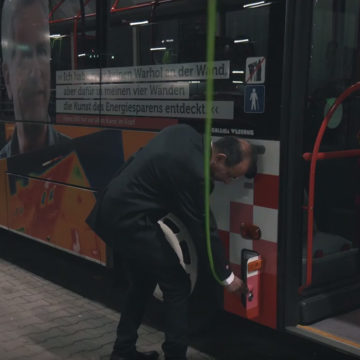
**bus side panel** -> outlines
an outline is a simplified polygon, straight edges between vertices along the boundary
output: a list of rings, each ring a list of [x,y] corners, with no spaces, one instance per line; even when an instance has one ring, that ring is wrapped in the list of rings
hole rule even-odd
[[[252,318],[250,313],[246,311],[239,297],[224,291],[224,306],[225,310],[238,315],[249,318],[261,324],[271,327],[276,329],[277,305],[277,252],[278,230],[278,210],[280,142],[274,141],[252,140],[251,143],[259,146],[266,151],[258,157],[258,173],[254,179],[238,179],[229,185],[217,184],[212,199],[212,207],[218,223],[220,235],[226,246],[232,269],[236,275],[241,276],[241,253],[243,249],[257,251],[263,260],[263,264],[260,275],[260,303],[259,316]],[[240,227],[242,223],[257,225],[261,232],[260,240],[245,239],[241,234]]]
[[[123,130],[122,133],[123,143],[124,159],[127,160],[128,158],[142,147],[144,147],[151,139],[155,137],[157,133],[156,132],[134,131],[128,130]]]
[[[60,126],[57,130],[75,139],[70,147],[70,151],[41,167],[43,155],[52,151],[51,147],[45,148],[39,153],[30,153],[9,158],[1,162],[4,168],[0,174],[0,181],[3,176],[4,184],[1,188],[4,209],[0,209],[0,223],[11,230],[22,233],[27,236],[72,253],[79,256],[89,258],[102,264],[106,264],[106,248],[103,242],[88,226],[85,221],[96,201],[96,191],[109,181],[111,176],[122,164],[125,160],[154,137],[157,133],[114,130],[104,130],[64,126]],[[6,174],[7,162],[11,171]]]
[[[100,263],[105,264],[106,256],[105,244],[88,226],[85,222],[85,218],[95,203],[95,194],[89,190],[43,180],[9,174],[8,212],[9,218],[8,222],[9,228],[25,235],[53,246],[93,260]]]
[[[90,135],[103,130],[102,128],[98,127],[77,126],[57,125],[53,125],[54,128],[59,132],[67,136],[72,139],[73,139],[84,136]]]

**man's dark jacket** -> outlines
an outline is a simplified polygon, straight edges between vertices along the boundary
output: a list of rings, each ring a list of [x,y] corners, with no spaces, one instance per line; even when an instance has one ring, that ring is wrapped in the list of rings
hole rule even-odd
[[[133,259],[143,253],[155,262],[162,253],[160,238],[164,236],[157,221],[170,212],[174,214],[182,220],[190,232],[200,254],[206,256],[206,249],[204,233],[204,174],[203,137],[188,125],[174,125],[162,131],[143,148],[127,161],[121,170],[113,179],[100,195],[92,212],[86,221],[103,239],[108,245],[118,250],[129,259]],[[214,219],[211,228],[211,237],[215,269],[221,279],[227,278],[231,272],[224,253],[224,249],[218,236]]]

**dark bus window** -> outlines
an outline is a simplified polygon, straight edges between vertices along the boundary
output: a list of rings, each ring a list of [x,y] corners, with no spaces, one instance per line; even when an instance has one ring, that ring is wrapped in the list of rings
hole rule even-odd
[[[357,0],[339,1],[331,1],[321,0],[314,3],[313,25],[309,80],[308,115],[305,121],[305,144],[307,148],[311,147],[321,122],[324,116],[336,97],[349,86],[358,81],[360,76],[359,59],[359,34],[353,29],[359,29],[359,18],[360,4]],[[354,148],[358,146],[357,134],[359,129],[358,112],[359,107],[358,94],[353,94],[340,108],[330,123],[325,135],[323,144],[333,149]]]
[[[108,36],[108,42],[109,46],[108,50],[106,54],[107,67],[125,67],[134,65],[133,60],[133,36],[135,36],[133,27],[127,26],[123,26],[116,24],[109,27]]]
[[[139,35],[140,44],[144,44],[144,46],[140,46],[140,64],[144,65],[155,64],[177,63],[179,50],[178,49],[179,41],[178,36],[180,36],[182,27],[181,21],[173,20],[166,20],[140,28]],[[196,47],[194,47],[195,52]]]
[[[345,89],[359,80],[359,33],[353,29],[359,29],[360,23],[359,15],[360,5],[358,1],[354,0],[339,1],[319,0],[314,1],[312,39],[308,88],[307,116],[304,120],[304,151],[312,151],[317,133],[324,117],[335,100]],[[346,264],[352,268],[343,271],[341,263],[336,274],[340,277],[350,277],[354,275],[350,270],[358,267],[357,249],[359,245],[360,231],[359,223],[360,217],[360,189],[359,185],[360,161],[356,157],[318,161],[316,171],[314,233],[313,258],[328,256],[338,257],[340,262],[343,256],[342,264]],[[319,151],[335,151],[359,148],[359,121],[360,102],[359,93],[355,93],[346,99],[330,121]],[[309,164],[306,164],[305,204],[308,185]],[[337,279],[326,279],[325,275],[321,281],[333,281]],[[319,266],[318,260],[314,260],[314,266]],[[313,277],[319,275],[314,268]],[[304,234],[306,229],[306,220],[304,226]]]
[[[243,2],[226,0],[220,4],[218,10],[215,46],[215,60],[219,64],[219,73],[223,72],[225,76],[217,76],[214,83],[214,101],[223,104],[225,110],[214,115],[213,130],[214,134],[232,134],[258,138],[277,139],[279,134],[282,62],[282,53],[285,1],[274,1],[263,6],[254,8],[244,6]],[[184,64],[195,72],[206,66],[206,39],[207,33],[206,2],[196,1],[183,3],[174,1],[170,3],[161,3],[157,6],[125,11],[112,14],[108,37],[107,63],[109,67],[122,67],[141,66],[147,69],[151,66],[163,66],[165,70],[175,64],[180,68]],[[189,87],[187,100],[198,102],[205,101],[206,76],[194,78],[169,78],[160,80],[175,84],[185,80]],[[189,123],[201,130],[206,116],[176,115],[169,114],[168,118],[173,118],[177,121]],[[144,20],[148,23],[134,25]],[[118,3],[118,8],[126,5],[122,3]]]
[[[147,0],[121,0],[117,1],[117,6],[115,7],[116,9],[128,7],[134,6],[146,3],[149,1]],[[112,0],[113,5],[116,5],[116,1],[114,0]]]
[[[99,125],[99,113],[98,109],[99,97],[95,92],[99,87],[99,71],[98,67],[100,54],[97,48],[96,9],[96,0],[83,1],[83,9],[78,1],[73,0],[64,2],[58,6],[52,2],[50,22],[50,37],[52,53],[51,67],[52,71],[51,81],[52,87],[52,94],[50,106],[50,111],[58,124]]]
[[[49,0],[50,20],[58,20],[70,18],[81,14],[81,6],[79,0],[67,0],[63,2],[60,6],[58,6],[59,2],[58,0]],[[96,0],[83,0],[84,8],[84,14],[87,15],[96,13]]]
[[[276,21],[281,19],[276,17],[281,15],[281,3],[274,3],[270,6],[266,6],[257,8],[243,8],[239,10],[230,11],[226,12],[224,20],[226,25],[225,35],[228,40],[227,44],[224,44],[224,51],[231,60],[231,78],[226,92],[240,97],[243,101],[237,102],[236,120],[240,126],[253,132],[256,137],[272,138],[278,135],[279,103],[280,87],[278,82],[281,76],[281,62],[277,57],[275,50],[281,53],[282,49],[282,44],[281,33],[277,35],[278,43],[273,36],[278,30],[275,26]],[[249,112],[246,105],[249,101],[249,74],[253,72],[259,65],[259,59],[264,59],[265,66],[261,66],[256,72],[254,77],[264,77],[265,93],[264,113],[257,114]],[[278,75],[277,79],[271,75],[272,67]],[[257,87],[261,87],[262,83],[256,84]],[[273,96],[274,90],[279,95]],[[261,71],[265,72],[263,75]]]

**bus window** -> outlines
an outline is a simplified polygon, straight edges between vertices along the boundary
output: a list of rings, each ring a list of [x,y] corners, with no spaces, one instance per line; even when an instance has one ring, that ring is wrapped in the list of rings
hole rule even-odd
[[[355,158],[344,158],[318,161],[316,171],[314,220],[313,265],[313,286],[343,279],[349,279],[357,275],[359,269],[358,252],[360,232],[359,225],[360,208],[358,199],[360,190],[359,183],[359,160]],[[304,135],[304,151],[311,151],[322,120],[337,97],[349,86],[359,80],[359,38],[356,30],[360,25],[359,16],[360,4],[357,0],[343,1],[318,0],[314,4],[311,55],[308,88],[307,116],[305,120]],[[330,121],[320,147],[320,151],[334,151],[360,148],[358,136],[360,128],[359,114],[360,104],[359,93],[355,93],[344,101]],[[303,281],[306,274],[304,267],[303,276]],[[304,221],[304,227],[308,226]]]
[[[59,2],[49,1],[49,10],[50,8],[49,19],[51,21],[56,21],[67,20],[76,16],[80,14],[81,16],[82,9],[81,2],[77,0],[65,0],[67,1]],[[96,1],[92,0],[84,0],[83,2],[84,8],[83,6],[84,15],[87,16],[94,15],[96,12]]]
[[[98,91],[99,73],[98,67],[100,56],[97,47],[96,16],[96,0],[83,1],[83,6],[77,1],[69,1],[50,9],[50,23],[52,55],[52,102],[50,107],[57,124],[68,124],[99,125],[99,112],[95,109],[100,106],[94,101],[89,105],[89,101],[85,104],[85,99],[95,99],[99,97]],[[90,116],[89,113],[89,106],[93,108]],[[75,133],[69,136],[74,137]]]
[[[132,29],[130,26],[120,26],[117,24],[111,24],[109,27],[108,36],[108,40],[111,45],[105,56],[106,58],[106,67],[125,67],[134,65],[133,60],[133,52]]]
[[[215,50],[216,71],[214,100],[219,102],[213,118],[215,134],[229,134],[268,139],[279,139],[280,92],[282,56],[281,50],[283,25],[284,1],[274,1],[262,7],[250,8],[239,2],[227,0],[222,2],[218,10]],[[162,83],[164,87],[175,86],[182,87],[187,92],[176,98],[197,101],[198,108],[179,109],[184,113],[176,111],[176,104],[168,102],[169,106],[159,107],[140,115],[150,118],[165,118],[161,123],[186,122],[201,130],[203,125],[203,117],[200,102],[205,100],[206,66],[206,2],[195,2],[185,9],[175,1],[161,3],[153,7],[138,7],[134,12],[125,7],[120,10],[120,2],[117,8],[118,12],[113,12],[108,32],[108,66],[118,68],[123,75],[133,73],[135,66],[143,67],[136,70],[135,78],[123,78],[121,82],[133,83],[140,82],[154,85],[144,85],[144,89],[160,88],[157,83]],[[123,115],[133,117],[131,127],[144,128],[141,123],[128,107]],[[163,69],[159,77],[136,78],[137,74],[148,74],[155,69]],[[148,119],[146,128],[156,128],[158,122]],[[137,104],[145,95],[133,94]],[[162,90],[156,100],[168,99]]]
[[[359,40],[356,30],[359,26],[359,20],[358,16],[360,5],[356,0],[348,1],[317,1],[314,7],[312,39],[312,47],[308,91],[308,106],[309,114],[306,119],[305,126],[306,135],[304,144],[307,148],[311,147],[322,119],[324,117],[325,111],[334,100],[345,88],[359,80]],[[342,105],[329,125],[323,141],[324,145],[342,148],[357,147],[358,141],[356,135],[359,128],[356,113],[357,103],[356,94]]]

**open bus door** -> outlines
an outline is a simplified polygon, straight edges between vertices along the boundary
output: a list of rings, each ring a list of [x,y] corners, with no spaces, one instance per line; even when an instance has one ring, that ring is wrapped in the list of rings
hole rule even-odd
[[[331,346],[342,352],[360,356],[360,310],[359,197],[360,183],[357,177],[360,161],[359,138],[360,122],[359,118],[360,100],[359,95],[360,3],[356,1],[319,0],[295,2],[288,7],[288,16],[293,19],[293,32],[288,32],[285,55],[292,51],[291,64],[286,65],[289,95],[284,95],[283,101],[288,106],[282,130],[282,155],[280,215],[281,240],[280,245],[280,289],[279,304],[280,310],[279,323],[291,332]]]

